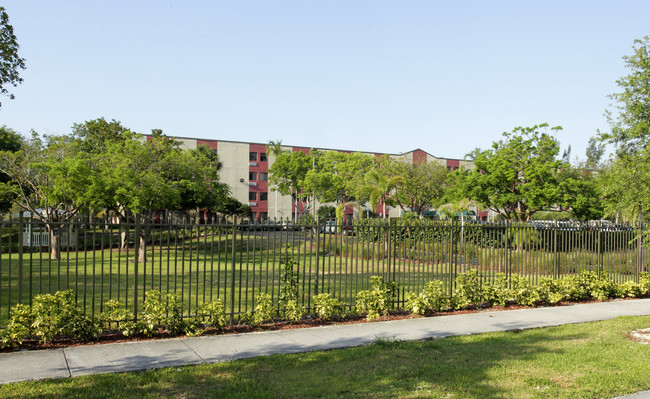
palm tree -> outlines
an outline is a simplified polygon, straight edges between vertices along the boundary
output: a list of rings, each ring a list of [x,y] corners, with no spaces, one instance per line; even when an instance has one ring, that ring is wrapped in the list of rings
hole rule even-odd
[[[464,230],[465,214],[469,212],[473,208],[477,208],[481,205],[475,201],[465,198],[463,198],[455,202],[446,204],[439,207],[438,211],[442,214],[446,216],[447,218],[451,218],[457,215],[460,215],[461,225],[461,246],[464,245]]]
[[[380,203],[383,205],[382,216],[386,219],[386,206],[391,194],[396,187],[402,180],[401,176],[389,176],[375,169],[374,169],[367,173],[364,179],[365,184],[361,188],[359,191],[360,198],[369,202],[372,209],[375,210]]]

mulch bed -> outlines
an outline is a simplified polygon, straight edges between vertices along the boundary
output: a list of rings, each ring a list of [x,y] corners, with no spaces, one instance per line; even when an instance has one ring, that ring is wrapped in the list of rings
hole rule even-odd
[[[233,334],[266,331],[271,331],[317,327],[335,325],[343,325],[408,319],[415,318],[432,317],[444,315],[456,315],[492,311],[498,311],[524,309],[529,307],[514,305],[506,306],[477,307],[461,310],[440,312],[432,316],[423,316],[405,311],[392,311],[389,316],[384,316],[369,322],[362,316],[343,319],[323,320],[311,317],[307,317],[297,323],[281,322],[266,323],[255,327],[242,324],[229,325],[222,331],[210,328],[200,336],[223,334]],[[45,345],[40,344],[37,340],[25,340],[21,346],[17,347],[0,349],[0,352],[10,352],[26,350],[52,349],[110,343],[119,343],[185,337],[172,334],[166,331],[161,331],[153,337],[137,336],[126,337],[118,331],[104,332],[96,341],[85,341],[69,339],[57,339]],[[576,302],[561,302],[555,306],[567,306]],[[590,303],[598,301],[588,300],[579,303]]]

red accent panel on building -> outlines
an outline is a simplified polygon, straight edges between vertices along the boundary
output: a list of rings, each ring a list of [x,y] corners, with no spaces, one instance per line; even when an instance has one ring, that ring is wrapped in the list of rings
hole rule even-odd
[[[257,194],[256,206],[251,207],[252,212],[259,214],[259,212],[268,212],[268,199],[264,201],[260,200],[260,193],[267,193],[267,199],[268,197],[268,181],[260,181],[260,173],[268,173],[268,161],[260,161],[262,153],[266,154],[266,145],[260,144],[249,144],[249,151],[257,154],[257,161],[249,161],[249,172],[256,172],[256,180],[249,181],[249,184],[253,182],[257,185],[249,185],[249,192],[256,192]]]
[[[413,162],[416,163],[420,163],[427,162],[427,154],[423,151],[419,149],[418,149],[414,151],[413,152]]]
[[[203,140],[197,139],[196,141],[197,145],[206,145],[216,151],[218,150],[218,141],[210,140]]]
[[[310,149],[305,147],[293,147],[293,151],[296,152],[301,151],[307,155],[311,154],[310,153]]]
[[[455,168],[459,168],[460,166],[460,162],[459,160],[455,160],[449,159],[446,161],[446,165],[449,167]]]

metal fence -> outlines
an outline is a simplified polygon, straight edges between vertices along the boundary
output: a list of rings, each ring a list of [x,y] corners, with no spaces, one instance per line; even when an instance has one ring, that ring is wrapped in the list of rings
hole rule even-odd
[[[649,263],[644,254],[640,230],[626,225],[565,223],[525,224],[497,224],[390,220],[362,220],[350,225],[296,225],[287,222],[198,224],[184,223],[110,223],[83,221],[68,222],[50,226],[29,218],[12,218],[2,223],[0,266],[0,326],[8,321],[11,307],[19,303],[30,304],[35,295],[69,289],[76,291],[78,302],[88,314],[98,315],[108,299],[118,300],[137,315],[144,302],[145,292],[152,290],[177,294],[182,298],[185,315],[192,315],[200,303],[220,299],[224,304],[231,322],[236,322],[242,314],[253,309],[258,292],[270,293],[276,302],[282,285],[282,258],[288,254],[296,261],[299,289],[299,303],[310,310],[314,294],[327,292],[354,307],[356,293],[369,287],[369,277],[376,275],[398,283],[400,288],[396,307],[402,307],[408,292],[419,292],[429,280],[438,279],[445,283],[451,297],[456,276],[472,268],[476,269],[483,281],[495,280],[500,273],[525,276],[535,285],[542,277],[556,278],[587,270],[609,275],[616,281],[637,280],[640,272],[648,270]],[[57,256],[52,257],[51,236],[55,238]]]

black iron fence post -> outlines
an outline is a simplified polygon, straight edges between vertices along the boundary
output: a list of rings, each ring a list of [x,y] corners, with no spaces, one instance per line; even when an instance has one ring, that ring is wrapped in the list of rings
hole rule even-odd
[[[387,239],[387,245],[388,267],[388,276],[390,281],[394,281],[395,279],[394,260],[392,263],[392,259],[394,251],[392,251],[392,231],[391,224],[392,226],[392,221],[389,217],[388,221],[388,225],[383,228],[388,228]]]
[[[319,266],[320,252],[319,254],[320,246],[320,229],[318,223],[316,222],[311,233],[312,240],[316,239],[315,240],[316,248],[315,246],[316,250],[315,269],[316,267],[315,284],[314,295],[318,295],[319,291]]]
[[[230,324],[234,324],[235,304],[235,291],[236,283],[235,285],[236,267],[236,247],[235,249],[238,224],[237,216],[233,220],[233,225],[231,247],[231,273],[232,271],[231,280],[231,288],[230,309],[231,313],[230,320]]]
[[[558,223],[556,220],[553,224],[554,240],[554,274],[554,279],[558,279],[560,274],[559,256],[558,243],[557,231]]]
[[[637,244],[638,248],[637,249],[638,253],[637,258],[637,269],[636,271],[637,277],[643,269],[643,227],[639,221],[636,228],[637,232]],[[638,277],[637,280],[638,282]]]
[[[21,210],[19,213],[18,244],[18,302],[19,304],[23,303],[22,296],[23,298],[23,263],[24,227],[24,223],[23,218],[24,214]],[[30,243],[31,237],[28,238],[28,243]],[[31,303],[31,297],[29,301]],[[8,250],[11,251],[11,249]],[[8,283],[11,284],[11,282]]]
[[[140,228],[139,219],[138,215],[135,215],[134,220],[135,225],[134,250],[134,281],[133,304],[133,311],[134,317],[137,321],[138,315],[138,303],[139,265],[140,239]]]
[[[446,227],[449,233],[449,241],[447,245],[447,261],[449,272],[448,270],[449,276],[449,297],[452,298],[453,296],[454,283],[455,277],[454,272],[455,264],[453,264],[453,251],[454,241],[453,220],[449,223],[445,223],[445,227]]]
[[[602,241],[602,223],[599,221],[597,224],[597,237],[598,235],[597,244],[597,249],[598,274],[599,278],[604,270],[603,254],[602,247],[601,243]]]

